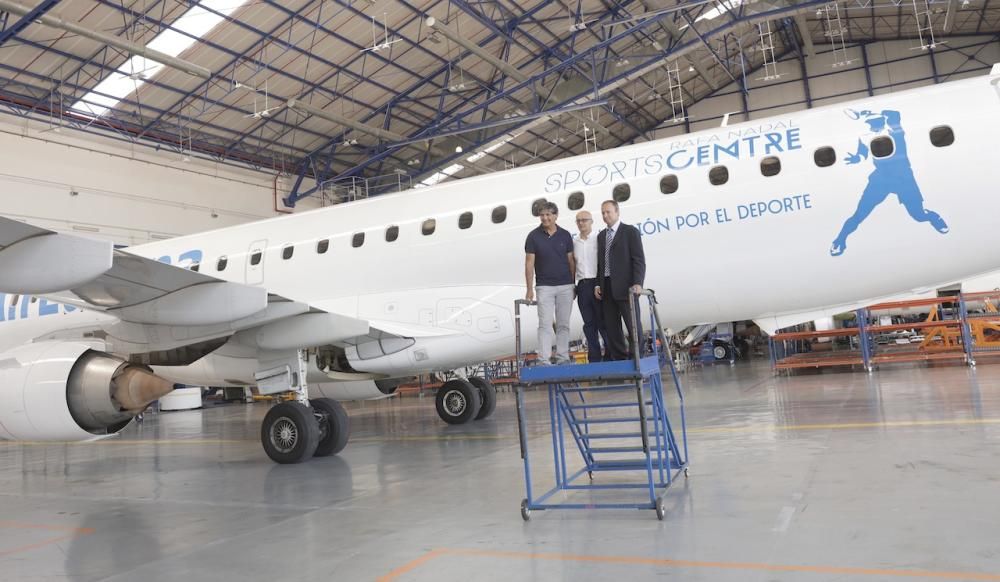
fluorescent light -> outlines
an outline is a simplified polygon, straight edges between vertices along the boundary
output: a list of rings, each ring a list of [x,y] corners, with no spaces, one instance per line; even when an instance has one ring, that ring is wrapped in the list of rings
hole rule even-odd
[[[172,24],[172,28],[162,32],[147,44],[148,48],[176,57],[189,48],[245,3],[245,0],[203,0],[183,14]],[[165,66],[139,55],[134,55],[113,73],[96,85],[94,89],[72,105],[70,109],[91,117],[99,117],[115,106],[126,96],[136,91],[145,83],[145,79],[152,77],[162,70]]]

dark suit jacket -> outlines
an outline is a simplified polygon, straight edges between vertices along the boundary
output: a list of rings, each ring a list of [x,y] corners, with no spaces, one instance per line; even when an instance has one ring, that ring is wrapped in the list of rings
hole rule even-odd
[[[628,288],[634,285],[643,285],[646,267],[644,253],[639,230],[634,226],[622,222],[612,242],[611,249],[611,275],[609,279],[604,276],[605,270],[604,259],[608,229],[604,229],[598,235],[598,281],[604,297],[619,300],[628,300]]]

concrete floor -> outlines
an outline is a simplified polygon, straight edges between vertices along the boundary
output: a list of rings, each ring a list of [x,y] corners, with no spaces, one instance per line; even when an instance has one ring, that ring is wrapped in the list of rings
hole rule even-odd
[[[430,396],[350,405],[354,437],[342,455],[292,466],[276,466],[262,453],[257,436],[266,405],[233,405],[154,415],[116,439],[90,444],[0,444],[0,580],[279,580],[396,581],[673,579],[727,581],[946,579],[1000,580],[1000,468],[996,448],[1000,439],[1000,366],[883,369],[875,373],[830,373],[774,378],[765,364],[699,369],[686,376],[692,476],[667,491],[668,519],[658,523],[652,511],[538,511],[524,524],[517,509],[524,494],[512,394],[502,394],[493,418],[457,428],[439,422]],[[544,397],[531,393],[529,430],[540,480],[552,473],[544,458],[550,444]]]

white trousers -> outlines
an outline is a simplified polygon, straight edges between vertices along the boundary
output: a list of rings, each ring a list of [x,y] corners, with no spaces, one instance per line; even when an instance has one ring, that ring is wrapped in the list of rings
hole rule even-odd
[[[557,360],[569,360],[569,352],[570,320],[572,310],[574,285],[569,284],[558,286],[537,286],[536,290],[539,326],[538,331],[538,355],[540,360],[548,361],[552,355],[553,329],[554,324]]]

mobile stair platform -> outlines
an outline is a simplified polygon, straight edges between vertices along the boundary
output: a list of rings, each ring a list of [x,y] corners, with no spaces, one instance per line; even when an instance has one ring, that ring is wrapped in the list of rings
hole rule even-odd
[[[521,504],[521,517],[528,522],[533,510],[566,509],[653,509],[661,521],[665,515],[664,495],[667,488],[683,473],[686,479],[689,469],[687,438],[683,391],[670,349],[657,313],[655,293],[650,289],[630,295],[630,308],[636,320],[641,322],[640,297],[649,302],[648,329],[654,330],[647,343],[639,326],[633,326],[632,345],[637,347],[631,360],[581,364],[525,366],[521,336],[521,306],[537,305],[533,301],[519,300],[515,302],[515,335],[519,380],[515,391],[521,457],[524,465],[526,495]],[[533,492],[533,468],[528,444],[524,390],[526,386],[544,386],[547,390],[555,487],[537,496]],[[663,368],[668,369],[677,399],[671,398],[673,417],[668,411],[662,380]],[[606,498],[613,491],[621,491],[622,500]]]

